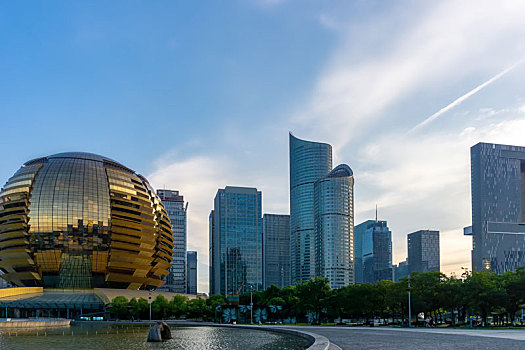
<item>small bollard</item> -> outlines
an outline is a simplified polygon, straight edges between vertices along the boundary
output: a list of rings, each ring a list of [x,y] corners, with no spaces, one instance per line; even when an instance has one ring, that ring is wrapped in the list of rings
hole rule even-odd
[[[39,336],[38,330],[36,333],[37,336]]]

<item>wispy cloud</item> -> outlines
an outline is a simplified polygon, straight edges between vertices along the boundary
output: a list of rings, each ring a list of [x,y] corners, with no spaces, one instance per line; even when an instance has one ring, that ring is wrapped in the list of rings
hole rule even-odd
[[[489,85],[493,83],[511,71],[519,65],[525,61],[522,59],[491,78],[468,92],[455,100],[432,115],[417,125],[409,131],[409,134],[413,133],[430,123],[439,117],[439,116],[457,106],[470,97]]]
[[[399,119],[403,123],[416,116],[413,111],[411,116],[392,113],[392,109],[399,107],[398,103],[413,103],[411,96],[423,92],[431,94],[449,83],[450,79],[457,80],[478,75],[482,75],[522,56],[525,43],[522,35],[525,18],[525,3],[511,2],[496,3],[488,1],[476,2],[465,2],[446,1],[433,3],[429,6],[413,8],[410,17],[403,16],[406,6],[401,4],[393,9],[391,15],[371,16],[366,22],[345,26],[346,30],[339,31],[341,44],[320,75],[309,100],[294,116],[294,120],[305,133],[331,140],[338,149],[355,140],[383,120]],[[426,109],[420,107],[420,114],[426,113]],[[412,107],[418,107],[417,101]]]

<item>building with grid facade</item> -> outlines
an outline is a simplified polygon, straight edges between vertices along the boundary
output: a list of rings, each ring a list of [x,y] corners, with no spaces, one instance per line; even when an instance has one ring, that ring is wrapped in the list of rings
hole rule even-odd
[[[39,286],[64,289],[86,289],[100,287],[138,289],[158,288],[164,284],[163,277],[167,275],[173,252],[173,238],[170,222],[165,208],[146,179],[123,165],[105,157],[88,153],[73,152],[57,154],[32,160],[26,163],[9,179],[0,192],[0,267],[3,278],[12,284],[21,287]]]
[[[307,141],[297,138],[290,133],[289,138],[290,164],[290,226],[291,274],[292,284],[302,283],[316,276],[315,265],[316,246],[315,239],[314,200],[314,185],[316,181],[327,176],[332,169],[332,148],[330,144]]]
[[[171,222],[174,242],[174,246],[172,260],[168,275],[165,277],[166,283],[162,288],[167,291],[179,293],[187,293],[186,255],[187,245],[187,215],[188,203],[184,201],[184,197],[178,191],[174,190],[158,189],[157,194],[162,201],[165,207]]]
[[[197,295],[197,251],[188,251],[187,254],[187,294]]]
[[[368,220],[355,226],[354,229],[354,283],[363,283],[364,281],[363,272],[364,274],[363,257],[363,248],[365,233],[368,228],[375,220]]]
[[[472,258],[472,270],[491,270],[499,274],[509,271],[525,265],[525,147],[484,143],[479,143],[471,148],[471,180],[472,202],[472,228],[465,230],[465,234],[472,234],[473,241]]]
[[[439,231],[423,230],[417,231],[407,235],[408,259],[407,258],[409,272],[424,272],[435,271],[440,272],[440,256],[439,235]]]
[[[382,280],[393,280],[392,263],[392,234],[387,225],[387,221],[371,221],[367,226],[364,234],[362,251],[363,271],[363,283],[375,283]]]
[[[282,288],[291,284],[290,273],[290,215],[264,214],[263,221],[264,257],[264,289],[274,285]]]
[[[354,249],[353,242],[354,220],[353,187],[354,183],[353,172],[348,165],[344,164],[336,167],[325,177],[315,182],[314,187],[314,216],[315,228],[314,232],[316,253],[315,258],[316,276],[327,278],[332,289],[343,287],[354,283]]]
[[[225,295],[243,293],[251,289],[258,291],[263,289],[263,238],[262,215],[262,193],[253,188],[227,186],[223,189],[219,189],[214,200],[214,208],[210,216],[210,294],[220,294]]]

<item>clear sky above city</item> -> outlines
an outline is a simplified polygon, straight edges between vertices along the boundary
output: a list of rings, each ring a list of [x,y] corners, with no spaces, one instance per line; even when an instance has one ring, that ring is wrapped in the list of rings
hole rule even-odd
[[[208,292],[208,215],[217,189],[227,185],[252,186],[263,191],[263,210],[267,213],[289,213],[288,132],[305,139],[333,144],[335,164],[348,163],[355,172],[355,223],[374,217],[377,203],[380,219],[387,220],[392,231],[394,264],[406,259],[406,234],[421,229],[441,230],[441,266],[444,273],[461,273],[461,267],[470,267],[471,239],[462,235],[462,228],[471,224],[469,147],[481,141],[525,146],[525,1],[331,1],[241,0],[237,1],[176,1],[4,2],[0,5],[0,87],[1,149],[0,182],[5,182],[26,160],[63,151],[86,151],[108,156],[147,176],[154,187],[180,190],[189,202],[188,248],[199,253],[199,291]]]

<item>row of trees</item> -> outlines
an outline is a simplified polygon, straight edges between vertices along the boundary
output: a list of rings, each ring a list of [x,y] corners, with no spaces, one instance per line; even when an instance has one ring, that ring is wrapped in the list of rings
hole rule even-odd
[[[170,300],[159,294],[152,302],[151,309],[152,319],[185,318],[209,320],[213,318],[215,312],[215,308],[220,305],[226,304],[225,298],[219,294],[206,299],[200,298],[189,300],[187,296],[177,295]],[[112,318],[126,320],[130,319],[139,320],[145,320],[149,319],[149,304],[147,300],[143,298],[127,300],[124,296],[119,296],[112,300],[109,311]]]
[[[215,295],[205,300],[199,299],[189,300],[182,296],[177,296],[169,301],[160,295],[152,304],[153,318],[185,317],[212,320],[216,316],[236,315],[232,318],[245,321],[257,311],[258,321],[305,322],[315,323],[340,321],[346,319],[364,323],[376,318],[381,318],[385,322],[407,323],[408,315],[408,282],[406,277],[399,282],[383,281],[373,284],[361,284],[351,285],[335,290],[331,290],[326,279],[316,278],[301,284],[280,289],[274,285],[264,291],[254,292],[252,296],[254,306],[250,313],[250,293],[242,294],[239,299],[239,306],[228,305],[223,296]],[[478,316],[485,325],[490,315],[495,323],[513,323],[517,313],[525,302],[525,267],[515,271],[499,275],[486,271],[472,273],[467,271],[459,278],[454,276],[448,277],[439,272],[411,273],[410,280],[412,322],[416,321],[416,315],[422,314],[426,317],[432,316],[438,323],[460,324],[466,322],[470,316]],[[149,307],[145,299],[127,301],[124,297],[118,297],[113,302],[111,310],[113,316],[121,318],[149,318]]]

